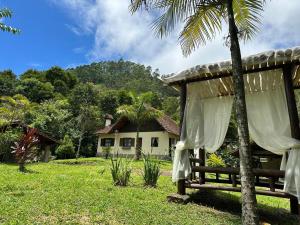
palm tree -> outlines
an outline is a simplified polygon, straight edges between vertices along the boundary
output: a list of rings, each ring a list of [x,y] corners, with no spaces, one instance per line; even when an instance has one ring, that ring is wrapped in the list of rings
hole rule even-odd
[[[250,150],[249,137],[246,109],[242,63],[239,42],[239,38],[246,40],[251,39],[258,30],[258,25],[260,22],[260,14],[263,10],[264,0],[131,0],[130,10],[133,13],[140,9],[162,11],[162,15],[157,18],[153,23],[153,27],[157,35],[161,37],[168,35],[174,28],[177,24],[184,23],[184,27],[179,36],[183,54],[186,56],[201,45],[203,45],[215,38],[216,34],[221,32],[225,21],[229,27],[229,33],[228,38],[230,45],[232,64],[232,71],[234,83],[235,95],[235,105],[240,147],[240,169],[242,192],[242,220],[243,224],[258,224],[259,219],[257,213],[254,179],[252,168],[252,155]]]
[[[117,113],[125,117],[130,121],[136,125],[136,143],[135,160],[139,160],[141,156],[141,147],[139,141],[139,135],[141,126],[146,122],[152,119],[158,118],[161,115],[160,111],[157,110],[145,104],[145,101],[142,96],[138,97],[132,96],[133,100],[133,104],[131,105],[123,105],[119,107],[118,106]]]
[[[0,22],[0,29],[1,30],[5,32],[9,32],[15,34],[20,33],[20,30],[16,28],[14,28],[10,26],[5,25],[3,22]],[[4,8],[5,9],[0,9],[0,21],[1,21],[2,18],[11,18],[12,16],[12,11],[10,9]]]

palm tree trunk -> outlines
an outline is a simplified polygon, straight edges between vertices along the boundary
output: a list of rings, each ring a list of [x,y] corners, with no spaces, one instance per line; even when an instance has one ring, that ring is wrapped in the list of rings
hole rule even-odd
[[[139,133],[140,129],[139,125],[137,125],[136,140],[136,149],[135,160],[139,160],[141,155],[141,151],[139,141]]]
[[[241,181],[242,203],[242,224],[247,225],[255,225],[259,223],[259,218],[257,212],[257,204],[255,192],[255,187],[254,176],[252,168],[252,153],[250,147],[249,134],[247,116],[245,96],[242,62],[240,48],[238,38],[238,30],[235,23],[234,15],[232,5],[232,0],[227,0],[227,8],[229,28],[230,42],[230,47],[232,63],[232,71],[234,84],[235,96],[235,104],[236,114],[238,129],[239,140],[240,170]]]

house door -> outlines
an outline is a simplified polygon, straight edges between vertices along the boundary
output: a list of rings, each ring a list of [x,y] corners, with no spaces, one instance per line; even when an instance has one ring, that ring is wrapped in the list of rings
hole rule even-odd
[[[139,138],[137,144],[140,149],[142,149],[142,138]]]

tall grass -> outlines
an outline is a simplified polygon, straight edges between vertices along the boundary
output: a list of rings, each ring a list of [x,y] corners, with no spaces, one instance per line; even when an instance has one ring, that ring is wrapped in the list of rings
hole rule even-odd
[[[145,154],[143,159],[144,165],[144,169],[143,174],[144,184],[145,186],[156,187],[158,179],[161,173],[160,172],[160,166],[158,162],[151,159],[149,155],[147,157]]]
[[[119,186],[127,186],[130,179],[131,173],[132,171],[127,160],[122,158],[118,158],[114,159],[112,157],[111,162],[111,171],[113,182],[114,185]]]

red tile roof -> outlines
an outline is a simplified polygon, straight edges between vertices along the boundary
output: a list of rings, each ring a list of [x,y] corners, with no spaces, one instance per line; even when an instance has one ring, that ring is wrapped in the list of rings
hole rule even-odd
[[[174,120],[173,120],[168,116],[166,115],[164,115],[160,117],[155,120],[161,125],[163,129],[169,133],[174,134],[179,136],[180,131],[178,126]],[[127,119],[123,117],[124,118],[121,118],[115,123],[111,125],[98,130],[96,133],[99,134],[106,134],[113,133],[114,129],[119,129],[123,126],[124,126]]]

